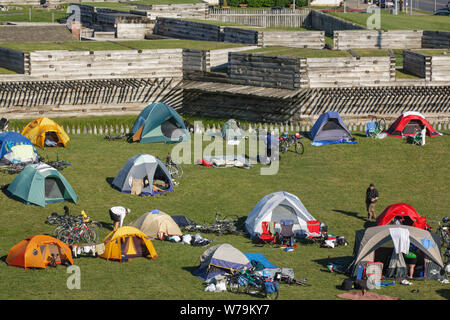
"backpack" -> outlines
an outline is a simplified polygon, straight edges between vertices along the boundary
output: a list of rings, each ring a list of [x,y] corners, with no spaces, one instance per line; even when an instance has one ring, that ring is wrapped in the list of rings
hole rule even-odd
[[[354,287],[353,282],[351,278],[349,278],[345,279],[342,283],[341,288],[344,290],[352,290]]]
[[[266,292],[270,294],[276,291],[278,291],[278,284],[277,282],[269,281],[265,281],[265,286]]]

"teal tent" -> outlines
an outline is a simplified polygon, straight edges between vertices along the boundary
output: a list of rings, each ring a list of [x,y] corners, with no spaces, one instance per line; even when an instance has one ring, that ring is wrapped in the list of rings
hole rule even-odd
[[[164,103],[158,102],[149,105],[140,113],[133,126],[131,132],[133,136],[133,141],[138,141],[141,143],[149,143],[160,142],[171,143],[180,142],[189,138],[189,134],[180,115],[171,107]]]
[[[51,203],[67,201],[77,202],[77,197],[74,191],[64,176],[51,166],[42,163],[29,165],[16,177],[8,187],[7,191],[12,197],[24,202],[26,204],[30,204],[30,203],[45,207],[47,203]]]

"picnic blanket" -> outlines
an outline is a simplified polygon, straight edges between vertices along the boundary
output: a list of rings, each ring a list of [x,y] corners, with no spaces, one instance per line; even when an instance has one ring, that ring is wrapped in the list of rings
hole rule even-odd
[[[400,300],[400,298],[383,295],[378,294],[374,292],[371,292],[367,291],[363,296],[361,291],[355,291],[353,292],[348,292],[337,295],[337,297],[344,299],[353,300]]]

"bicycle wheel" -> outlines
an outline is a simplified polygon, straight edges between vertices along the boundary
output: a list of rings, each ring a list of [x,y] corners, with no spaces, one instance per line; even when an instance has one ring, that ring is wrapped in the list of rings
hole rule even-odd
[[[97,230],[89,227],[87,227],[84,231],[81,236],[81,240],[86,243],[91,244],[96,242],[98,238],[98,234]]]
[[[379,119],[377,123],[378,123],[378,125],[380,128],[381,132],[382,132],[387,129],[387,127],[386,120],[384,118],[380,118],[382,119]]]
[[[57,238],[59,240],[66,244],[70,245],[74,243],[74,241],[71,230],[63,229],[65,230],[62,230],[58,233]]]
[[[280,144],[280,153],[284,153],[288,150],[289,146],[288,141],[286,140],[282,140]]]
[[[304,146],[301,141],[297,140],[295,143],[295,152],[300,155],[304,153]]]
[[[183,175],[183,170],[181,166],[180,165],[173,162],[167,164],[168,169],[172,179],[181,179]]]
[[[238,278],[239,277],[233,276],[227,281],[227,290],[230,292],[235,293],[239,293],[240,291],[240,287],[238,279]]]

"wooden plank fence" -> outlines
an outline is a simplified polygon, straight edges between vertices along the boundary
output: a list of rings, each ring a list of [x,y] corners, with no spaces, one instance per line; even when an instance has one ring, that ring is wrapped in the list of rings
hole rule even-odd
[[[210,9],[208,19],[225,22],[252,26],[265,27],[302,27],[311,10],[307,9],[288,9],[284,10],[244,9]]]

